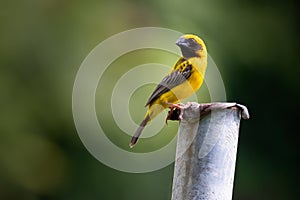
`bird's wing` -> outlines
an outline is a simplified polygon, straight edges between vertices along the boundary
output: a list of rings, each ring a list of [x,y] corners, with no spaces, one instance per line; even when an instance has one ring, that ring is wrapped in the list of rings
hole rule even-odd
[[[145,106],[146,106],[152,103],[153,102],[163,94],[167,92],[173,88],[179,85],[185,81],[189,78],[191,74],[192,68],[191,64],[186,60],[184,58],[180,58],[177,62],[172,69],[172,71],[165,77],[162,80],[157,86],[151,95],[147,102]]]

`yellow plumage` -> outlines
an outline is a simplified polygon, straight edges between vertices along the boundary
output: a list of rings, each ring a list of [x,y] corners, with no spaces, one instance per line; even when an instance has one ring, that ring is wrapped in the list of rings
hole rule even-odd
[[[132,148],[136,143],[143,129],[149,121],[155,117],[166,108],[171,107],[170,105],[177,103],[182,100],[188,97],[197,91],[203,83],[206,69],[207,65],[207,52],[206,47],[204,43],[197,35],[188,34],[179,38],[176,43],[180,48],[182,53],[182,57],[178,60],[169,73],[158,85],[150,97],[146,104],[148,108],[146,115],[136,132],[132,138],[130,145]]]

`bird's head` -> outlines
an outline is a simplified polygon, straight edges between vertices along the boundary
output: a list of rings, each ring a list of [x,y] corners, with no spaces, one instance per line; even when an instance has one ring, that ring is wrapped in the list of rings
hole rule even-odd
[[[180,47],[183,57],[187,59],[189,58],[196,57],[200,57],[206,56],[206,47],[204,43],[198,36],[190,34],[187,34],[182,36],[176,41],[176,45],[177,45]]]

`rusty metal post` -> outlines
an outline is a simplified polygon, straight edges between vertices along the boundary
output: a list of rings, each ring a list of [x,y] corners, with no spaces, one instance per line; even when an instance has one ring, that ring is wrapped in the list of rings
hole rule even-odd
[[[172,200],[228,200],[232,199],[233,184],[237,150],[239,130],[240,121],[241,117],[248,119],[249,115],[248,111],[246,107],[235,103],[215,103],[207,104],[188,103],[184,107],[178,133],[175,167],[174,172],[172,195]]]

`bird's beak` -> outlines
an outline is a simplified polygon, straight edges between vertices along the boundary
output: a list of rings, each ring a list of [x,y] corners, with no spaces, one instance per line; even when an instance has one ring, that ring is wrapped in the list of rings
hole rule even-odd
[[[182,37],[181,37],[176,41],[176,45],[180,46],[178,47],[184,46],[188,46],[186,39]]]

